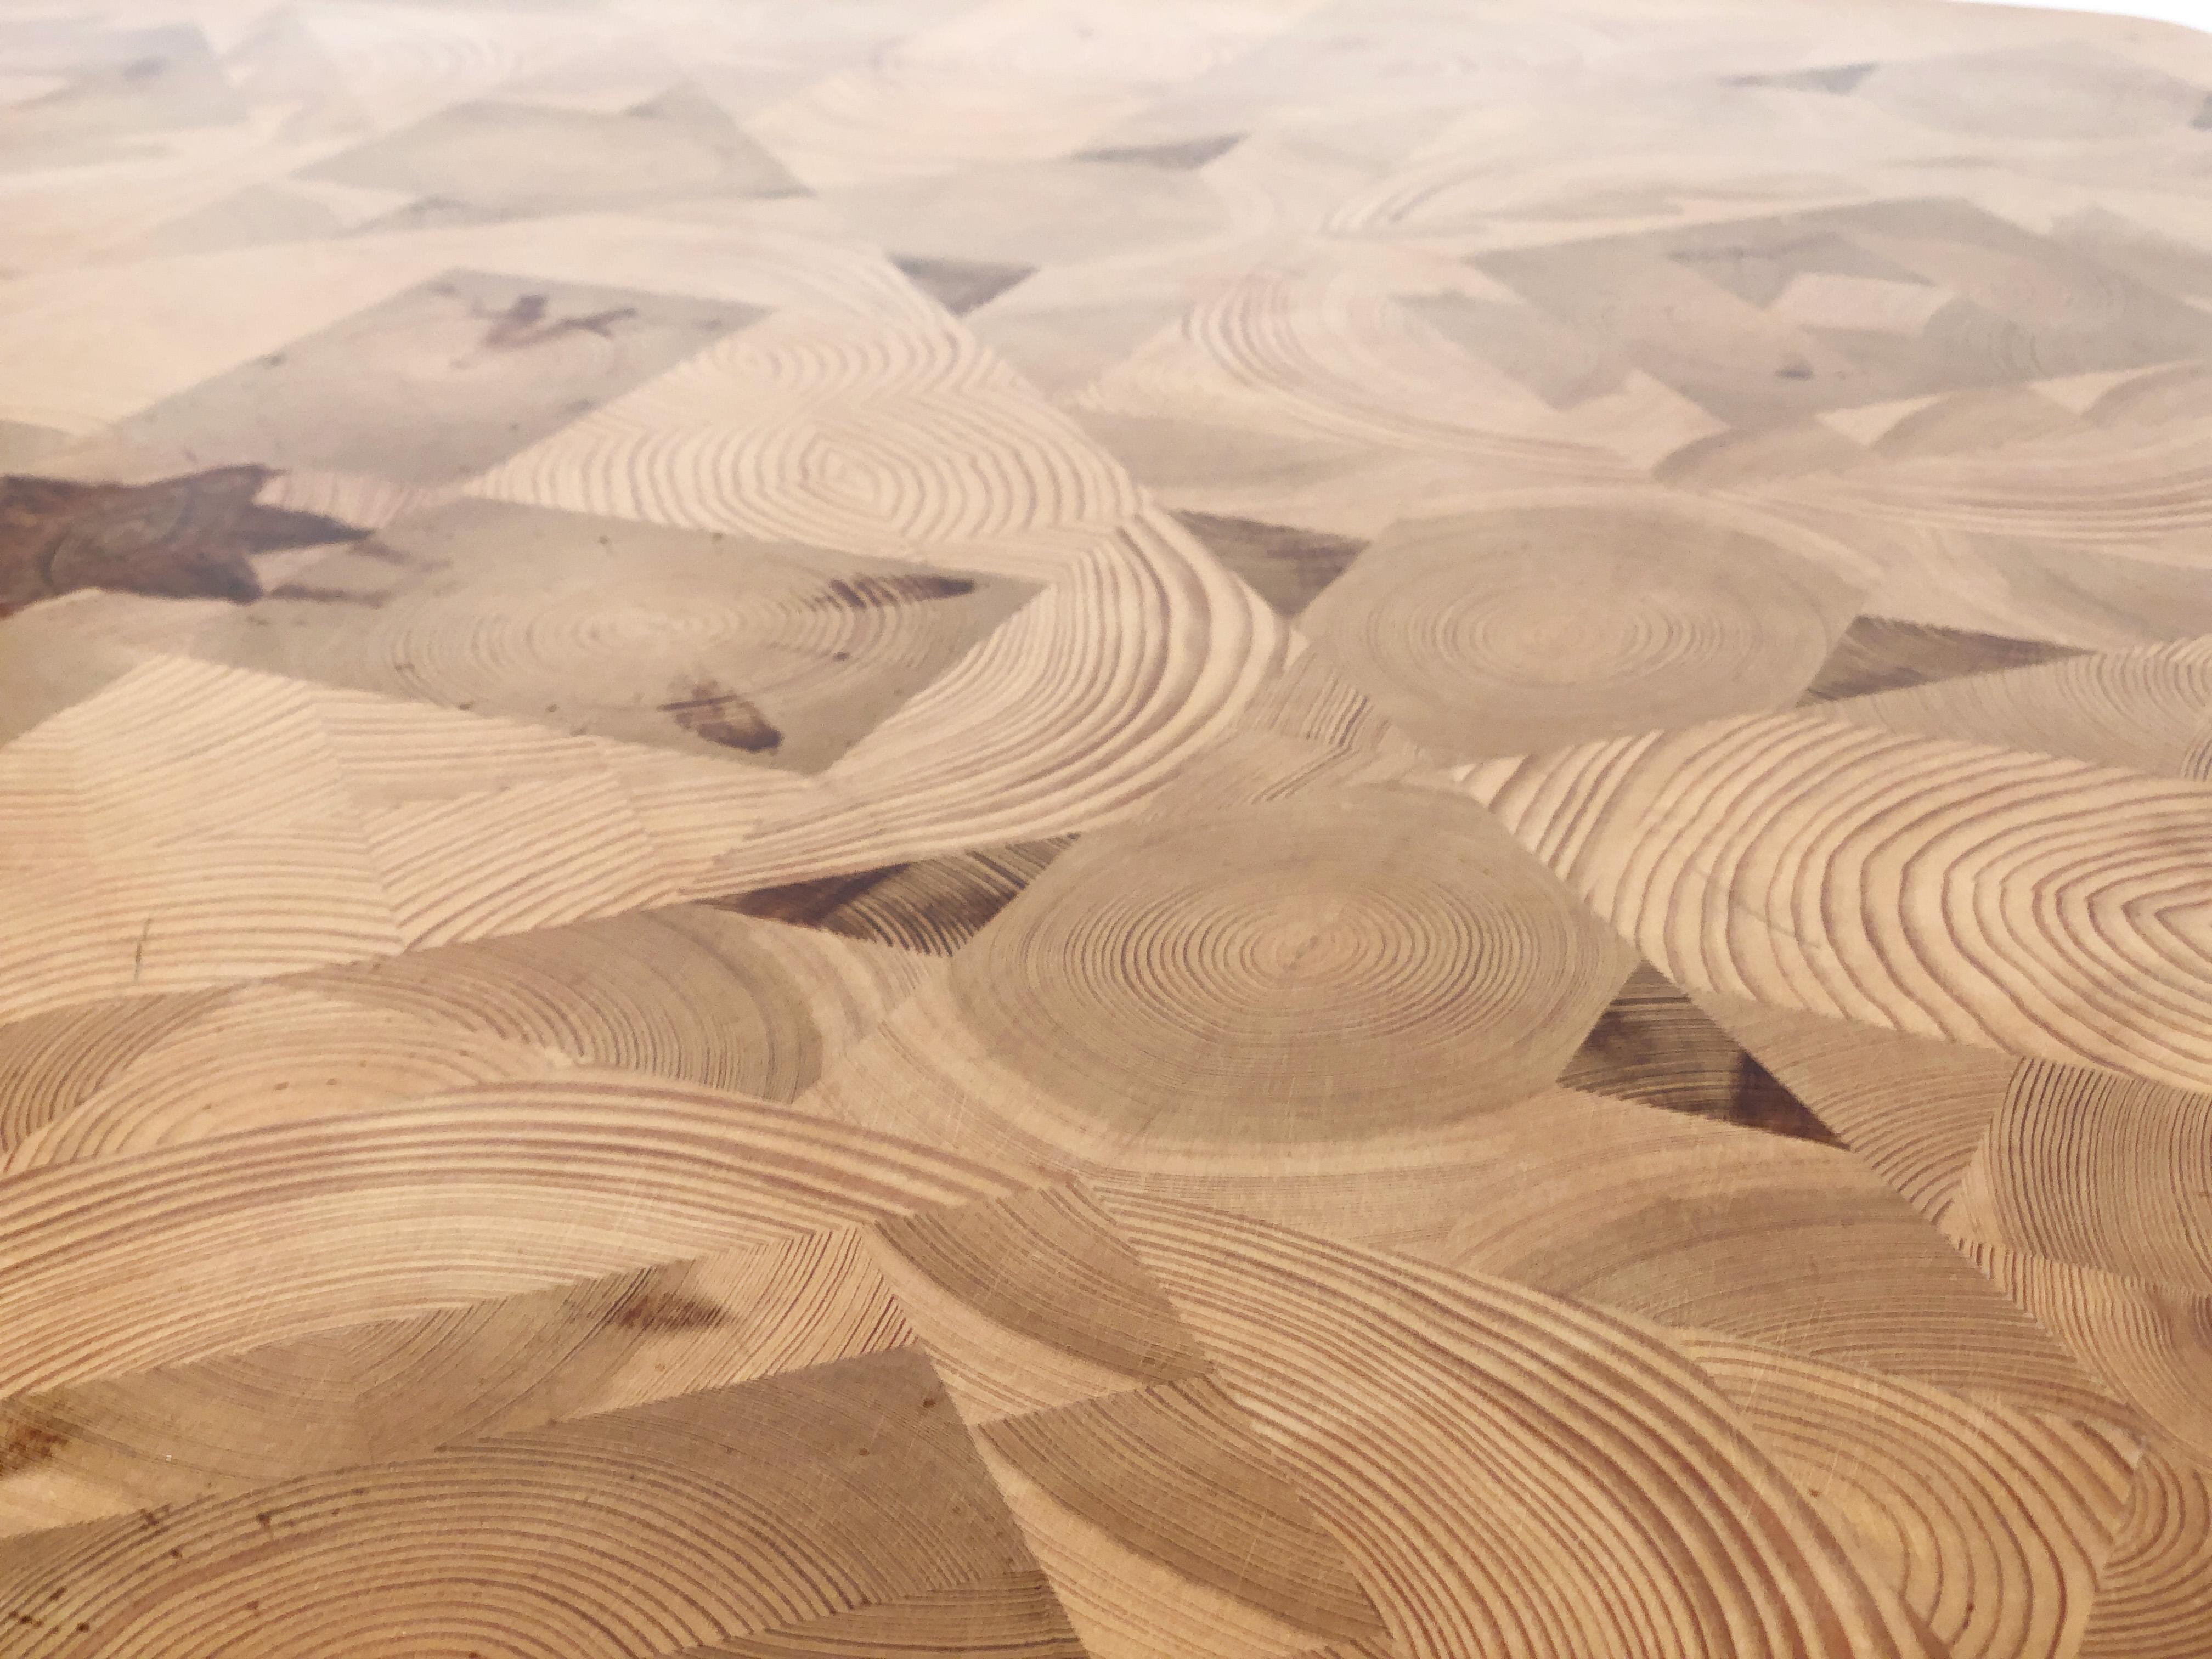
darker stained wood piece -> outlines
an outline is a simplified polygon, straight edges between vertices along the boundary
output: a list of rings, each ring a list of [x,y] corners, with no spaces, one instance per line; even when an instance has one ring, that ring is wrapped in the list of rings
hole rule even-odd
[[[1841,1148],[1844,1144],[1787,1088],[1675,986],[1648,964],[1640,964],[1598,1020],[1558,1080],[1565,1087],[1633,1100],[1664,1109]]]
[[[208,599],[246,605],[263,597],[263,586],[248,556],[285,549],[360,541],[368,531],[320,515],[259,505],[255,498],[279,474],[266,465],[240,465],[208,469],[140,485],[83,483],[29,476],[0,477],[0,617],[40,600],[86,589],[106,589],[155,597]]]
[[[871,869],[708,899],[704,902],[733,913],[835,933],[845,937],[947,957],[976,934],[1076,839],[1067,836]]]
[[[1362,540],[1322,532],[1196,511],[1176,511],[1172,515],[1235,574],[1285,618],[1295,618],[1358,557],[1368,544]]]
[[[985,305],[1035,273],[1032,266],[895,254],[890,257],[893,265],[921,290],[934,299],[956,316],[963,316]]]
[[[1078,152],[1069,159],[1079,161],[1147,166],[1177,170],[1194,170],[1203,167],[1234,149],[1246,135],[1232,133],[1151,145],[1097,148]]]
[[[1864,615],[1850,624],[1801,699],[1802,707],[1909,688],[1977,674],[2027,667],[2087,654],[2077,647]]]

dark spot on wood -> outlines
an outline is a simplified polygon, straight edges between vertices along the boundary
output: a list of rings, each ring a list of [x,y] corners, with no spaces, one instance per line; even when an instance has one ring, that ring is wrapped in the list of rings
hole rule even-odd
[[[504,343],[503,340],[495,338],[501,330],[526,331],[542,322],[548,305],[548,297],[542,294],[526,294],[518,298],[495,322],[491,335],[487,337],[487,343]]]
[[[1190,170],[1201,167],[1234,148],[1246,135],[1235,133],[1151,145],[1093,149],[1075,153],[1071,161],[1155,167],[1172,170]]]
[[[549,317],[549,300],[546,295],[534,293],[520,295],[503,313],[477,313],[489,322],[480,344],[484,349],[496,351],[525,349],[576,331],[586,332],[611,338],[613,325],[637,315],[634,307],[624,307],[574,317]]]
[[[52,1461],[70,1442],[69,1435],[34,1419],[13,1423],[0,1431],[0,1479]]]
[[[965,596],[975,592],[974,580],[927,574],[912,574],[871,575],[830,579],[809,602],[811,607],[861,611]]]
[[[385,603],[385,596],[299,583],[287,583],[267,592],[265,598],[322,604],[357,605],[368,608],[379,608]]]
[[[726,1310],[715,1303],[670,1288],[644,1284],[623,1297],[608,1313],[605,1322],[622,1329],[657,1332],[693,1331],[720,1328],[731,1322]]]
[[[238,465],[202,471],[143,485],[98,484],[24,476],[0,477],[0,616],[44,599],[95,587],[155,597],[216,599],[244,605],[263,596],[249,555],[289,547],[361,541],[369,532],[321,515],[258,505],[254,497],[276,475],[265,466]]]
[[[565,320],[562,325],[568,328],[594,333],[603,337],[611,337],[612,326],[615,323],[632,318],[636,314],[635,307],[619,307]]]
[[[1836,95],[1849,95],[1867,76],[1880,66],[1875,60],[1812,69],[1767,74],[1743,75],[1726,77],[1726,84],[1741,87],[1772,88],[1823,93]]]
[[[684,696],[659,705],[660,711],[670,715],[686,732],[720,745],[757,754],[778,748],[783,735],[746,696],[705,677],[693,682]]]

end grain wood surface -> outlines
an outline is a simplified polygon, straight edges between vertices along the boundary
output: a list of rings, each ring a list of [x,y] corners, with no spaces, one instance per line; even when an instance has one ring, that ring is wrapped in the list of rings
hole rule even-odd
[[[0,1656],[19,1659],[2197,1659],[2212,1656],[2212,37],[2120,17],[1885,0],[0,0]]]

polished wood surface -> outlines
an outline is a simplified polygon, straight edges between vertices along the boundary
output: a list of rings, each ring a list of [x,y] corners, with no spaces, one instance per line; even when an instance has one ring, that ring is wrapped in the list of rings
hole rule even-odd
[[[2212,39],[2160,24],[1917,0],[4,0],[0,27],[0,1655],[64,1659],[2204,1659],[2212,1655]]]

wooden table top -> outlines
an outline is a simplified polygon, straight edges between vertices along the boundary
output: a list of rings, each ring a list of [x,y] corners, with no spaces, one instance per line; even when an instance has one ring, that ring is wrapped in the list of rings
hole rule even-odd
[[[2194,1659],[2212,1656],[2212,37],[2121,18],[1890,0],[0,0],[0,1655],[23,1659]]]

